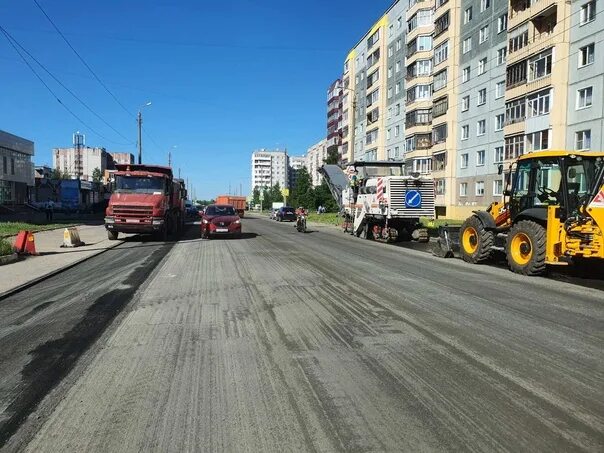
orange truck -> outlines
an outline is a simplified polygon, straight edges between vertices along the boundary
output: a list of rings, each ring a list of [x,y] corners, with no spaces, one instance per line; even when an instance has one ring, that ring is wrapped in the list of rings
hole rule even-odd
[[[247,202],[247,198],[243,196],[219,195],[216,199],[215,204],[222,205],[232,205],[235,209],[240,217],[244,217]]]

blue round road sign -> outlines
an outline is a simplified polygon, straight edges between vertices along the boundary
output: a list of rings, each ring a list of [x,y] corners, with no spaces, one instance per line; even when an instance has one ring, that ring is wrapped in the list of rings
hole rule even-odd
[[[405,204],[407,208],[416,208],[421,207],[422,199],[421,194],[419,191],[415,190],[410,190],[406,192],[405,197]]]

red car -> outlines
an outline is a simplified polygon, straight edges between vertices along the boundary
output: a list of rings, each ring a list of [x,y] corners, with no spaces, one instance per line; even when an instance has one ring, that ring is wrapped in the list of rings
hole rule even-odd
[[[232,205],[209,205],[204,211],[202,215],[201,226],[201,238],[208,238],[223,235],[229,235],[237,237],[240,237],[242,231],[240,218]]]

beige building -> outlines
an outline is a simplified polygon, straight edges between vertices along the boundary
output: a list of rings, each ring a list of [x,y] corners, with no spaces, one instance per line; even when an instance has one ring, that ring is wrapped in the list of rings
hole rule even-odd
[[[324,139],[309,148],[306,155],[306,167],[309,173],[313,186],[319,186],[322,182],[322,178],[318,171],[324,163],[324,161],[327,157],[327,139]]]

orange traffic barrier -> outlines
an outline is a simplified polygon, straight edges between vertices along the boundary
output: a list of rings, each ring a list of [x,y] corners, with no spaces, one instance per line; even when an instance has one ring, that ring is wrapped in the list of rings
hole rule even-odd
[[[37,255],[35,244],[35,239],[34,234],[28,231],[20,231],[17,236],[16,241],[15,239],[14,249],[16,253],[21,254]]]

